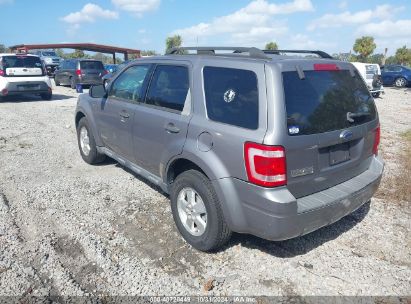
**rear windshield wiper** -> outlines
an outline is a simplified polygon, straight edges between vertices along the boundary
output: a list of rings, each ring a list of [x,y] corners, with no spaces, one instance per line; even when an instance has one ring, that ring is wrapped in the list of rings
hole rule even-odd
[[[348,120],[351,124],[352,123],[356,120],[354,119],[357,118],[365,116],[369,116],[370,114],[371,113],[363,112],[358,112],[354,113],[350,112],[347,112],[347,122]]]

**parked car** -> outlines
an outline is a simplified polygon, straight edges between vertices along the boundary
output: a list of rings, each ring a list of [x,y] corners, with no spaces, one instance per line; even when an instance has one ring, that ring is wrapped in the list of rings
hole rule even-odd
[[[106,87],[110,81],[116,74],[116,73],[120,71],[131,62],[135,61],[133,60],[128,60],[116,66],[116,68],[112,71],[108,71],[108,73],[104,75],[102,79],[103,79],[103,83]]]
[[[43,61],[47,71],[48,76],[54,76],[55,72],[55,70],[59,65],[62,58],[60,58],[54,50],[34,50],[29,53],[39,56],[42,61]]]
[[[89,164],[100,163],[107,155],[169,193],[174,220],[179,231],[186,241],[199,250],[208,251],[220,248],[229,238],[232,231],[252,234],[268,240],[282,240],[300,236],[337,221],[370,200],[379,185],[384,165],[378,154],[380,131],[378,115],[374,102],[361,77],[350,63],[327,58],[300,58],[265,53],[257,48],[203,48],[177,48],[165,56],[142,58],[130,64],[116,75],[107,87],[103,85],[91,87],[88,94],[79,95],[75,115],[75,123],[81,157]],[[190,50],[197,53],[183,55]]]
[[[411,69],[408,67],[403,66],[399,65],[387,65],[382,68],[382,80],[384,85],[394,85],[397,87],[404,87],[411,84]]]
[[[352,62],[352,63],[356,68],[366,83],[367,87],[372,95],[373,97],[378,98],[382,92],[384,94],[384,90],[381,77],[381,70],[379,65],[377,64],[357,62]]]
[[[102,62],[97,60],[83,59],[70,59],[62,61],[56,72],[55,77],[55,82],[56,86],[63,85],[70,85],[74,89],[77,84],[85,85],[89,85],[102,84],[102,77],[107,73]]]
[[[118,65],[116,64],[107,64],[105,65],[104,66],[105,70],[109,73],[112,73],[116,71],[118,67]]]
[[[2,53],[0,56],[0,99],[7,96],[26,94],[33,94],[40,95],[42,99],[49,100],[52,98],[52,86],[49,78],[46,74],[46,72],[39,57],[31,54],[12,54]]]

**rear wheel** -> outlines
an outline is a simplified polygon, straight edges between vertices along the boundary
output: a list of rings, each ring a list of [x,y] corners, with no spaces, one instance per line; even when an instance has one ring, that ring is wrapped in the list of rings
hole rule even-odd
[[[401,77],[400,77],[396,79],[395,82],[395,86],[401,88],[406,86],[407,82],[407,80],[405,78]]]
[[[72,76],[70,79],[70,85],[72,89],[75,89],[76,87],[76,83],[74,78]]]
[[[51,100],[52,98],[52,93],[43,93],[41,94],[40,95],[43,100]]]
[[[185,240],[196,249],[203,251],[210,251],[218,249],[228,241],[231,235],[231,232],[224,219],[219,200],[210,181],[205,175],[198,171],[194,170],[188,170],[179,175],[173,183],[170,195],[172,212],[174,220],[179,231]]]
[[[100,154],[97,150],[95,140],[88,123],[87,119],[84,117],[80,119],[77,128],[77,134],[79,150],[82,157],[84,161],[90,164],[94,164],[99,163],[105,160],[106,156],[104,154]]]

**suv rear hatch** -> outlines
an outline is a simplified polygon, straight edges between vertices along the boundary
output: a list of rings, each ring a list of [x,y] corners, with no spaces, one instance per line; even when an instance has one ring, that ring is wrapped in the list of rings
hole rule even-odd
[[[101,77],[104,75],[105,71],[103,63],[101,61],[89,60],[83,60],[81,61],[80,62],[80,68],[82,79],[84,82],[89,83],[93,83],[97,84],[101,83]]]
[[[0,75],[4,77],[24,77],[43,76],[45,75],[43,66],[41,61],[39,57],[35,56],[21,55],[7,55],[0,58]]]
[[[286,117],[286,133],[284,145],[286,153],[287,175],[287,187],[296,198],[304,196],[326,189],[350,179],[368,169],[375,149],[374,145],[378,124],[378,116],[373,99],[369,93],[361,76],[346,63],[311,63],[309,70],[306,63],[303,68],[297,66],[293,71],[288,70],[282,71]]]

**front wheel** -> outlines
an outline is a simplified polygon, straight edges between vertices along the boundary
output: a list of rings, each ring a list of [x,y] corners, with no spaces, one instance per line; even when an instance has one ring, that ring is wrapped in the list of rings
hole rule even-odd
[[[401,88],[405,87],[407,83],[407,80],[405,79],[406,78],[400,77],[396,79],[395,82],[395,86]]]
[[[378,98],[380,96],[380,92],[374,92],[376,93],[372,93],[372,95],[374,98]]]
[[[224,219],[220,203],[213,187],[210,181],[205,175],[198,171],[194,170],[188,170],[179,175],[172,184],[170,195],[172,212],[175,223],[180,233],[187,242],[195,248],[201,251],[210,251],[215,250],[223,246],[230,239],[231,233]]]
[[[89,126],[88,120],[84,117],[80,119],[77,128],[77,134],[79,150],[82,157],[84,161],[90,164],[96,164],[101,162],[105,160],[105,155],[98,152],[97,149],[94,137]]]

